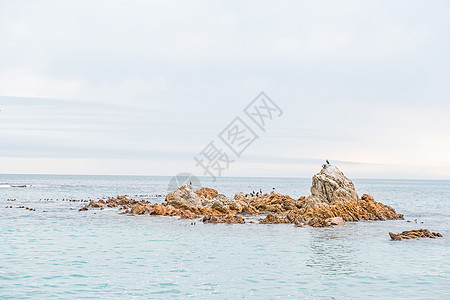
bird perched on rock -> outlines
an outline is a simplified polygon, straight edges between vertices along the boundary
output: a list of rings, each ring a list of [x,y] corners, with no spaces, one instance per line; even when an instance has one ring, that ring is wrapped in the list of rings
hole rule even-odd
[[[326,162],[329,166],[330,162],[327,160],[326,161]]]

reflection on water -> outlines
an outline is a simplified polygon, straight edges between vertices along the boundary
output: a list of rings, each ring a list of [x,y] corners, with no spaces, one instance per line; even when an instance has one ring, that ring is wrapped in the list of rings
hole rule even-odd
[[[361,268],[362,263],[358,258],[358,252],[360,251],[353,246],[351,234],[348,230],[343,231],[342,228],[324,228],[311,231],[311,238],[309,247],[311,251],[310,258],[306,261],[306,266],[317,270],[326,275],[351,275],[357,273]]]

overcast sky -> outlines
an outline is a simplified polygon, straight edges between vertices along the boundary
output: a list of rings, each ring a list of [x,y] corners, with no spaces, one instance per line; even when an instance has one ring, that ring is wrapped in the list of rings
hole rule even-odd
[[[105,174],[175,175],[181,171],[204,175],[193,159],[212,141],[233,160],[222,176],[252,176],[309,177],[316,172],[327,158],[350,176],[361,178],[417,178],[450,179],[450,1],[131,1],[0,1],[0,173]],[[238,116],[252,127],[243,110],[262,90],[284,111],[282,115],[267,122],[265,133],[252,126],[258,138],[237,158],[217,136]]]

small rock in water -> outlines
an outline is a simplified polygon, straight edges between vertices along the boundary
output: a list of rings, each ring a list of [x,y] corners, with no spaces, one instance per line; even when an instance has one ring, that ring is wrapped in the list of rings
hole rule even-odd
[[[442,237],[441,233],[435,232],[431,232],[427,229],[417,229],[419,230],[414,230],[404,231],[398,234],[393,233],[389,231],[389,234],[392,240],[412,239],[427,238],[431,238]]]

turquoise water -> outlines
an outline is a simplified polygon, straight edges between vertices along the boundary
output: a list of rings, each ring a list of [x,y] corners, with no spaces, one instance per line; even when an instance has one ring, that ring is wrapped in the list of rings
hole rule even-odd
[[[234,224],[205,224],[168,217],[119,215],[116,210],[77,212],[83,203],[66,201],[70,199],[85,200],[124,194],[161,203],[169,183],[170,177],[0,175],[0,298],[38,299],[43,298],[89,298],[126,299],[130,298],[261,299],[371,299],[450,299],[449,237],[450,233],[450,181],[370,180],[354,180],[359,194],[370,193],[379,201],[392,206],[405,216],[405,221],[359,222],[332,228],[297,228],[291,225]],[[274,187],[280,192],[296,197],[309,194],[310,179],[276,178],[223,178],[215,184],[202,179],[204,185],[214,187],[231,197],[234,192],[258,190],[269,191]],[[398,232],[422,227],[441,232],[444,238],[394,242],[389,239],[388,231]],[[25,188],[11,188],[10,184],[16,185],[27,184],[33,186]],[[37,210],[30,211],[17,206],[27,206]]]

